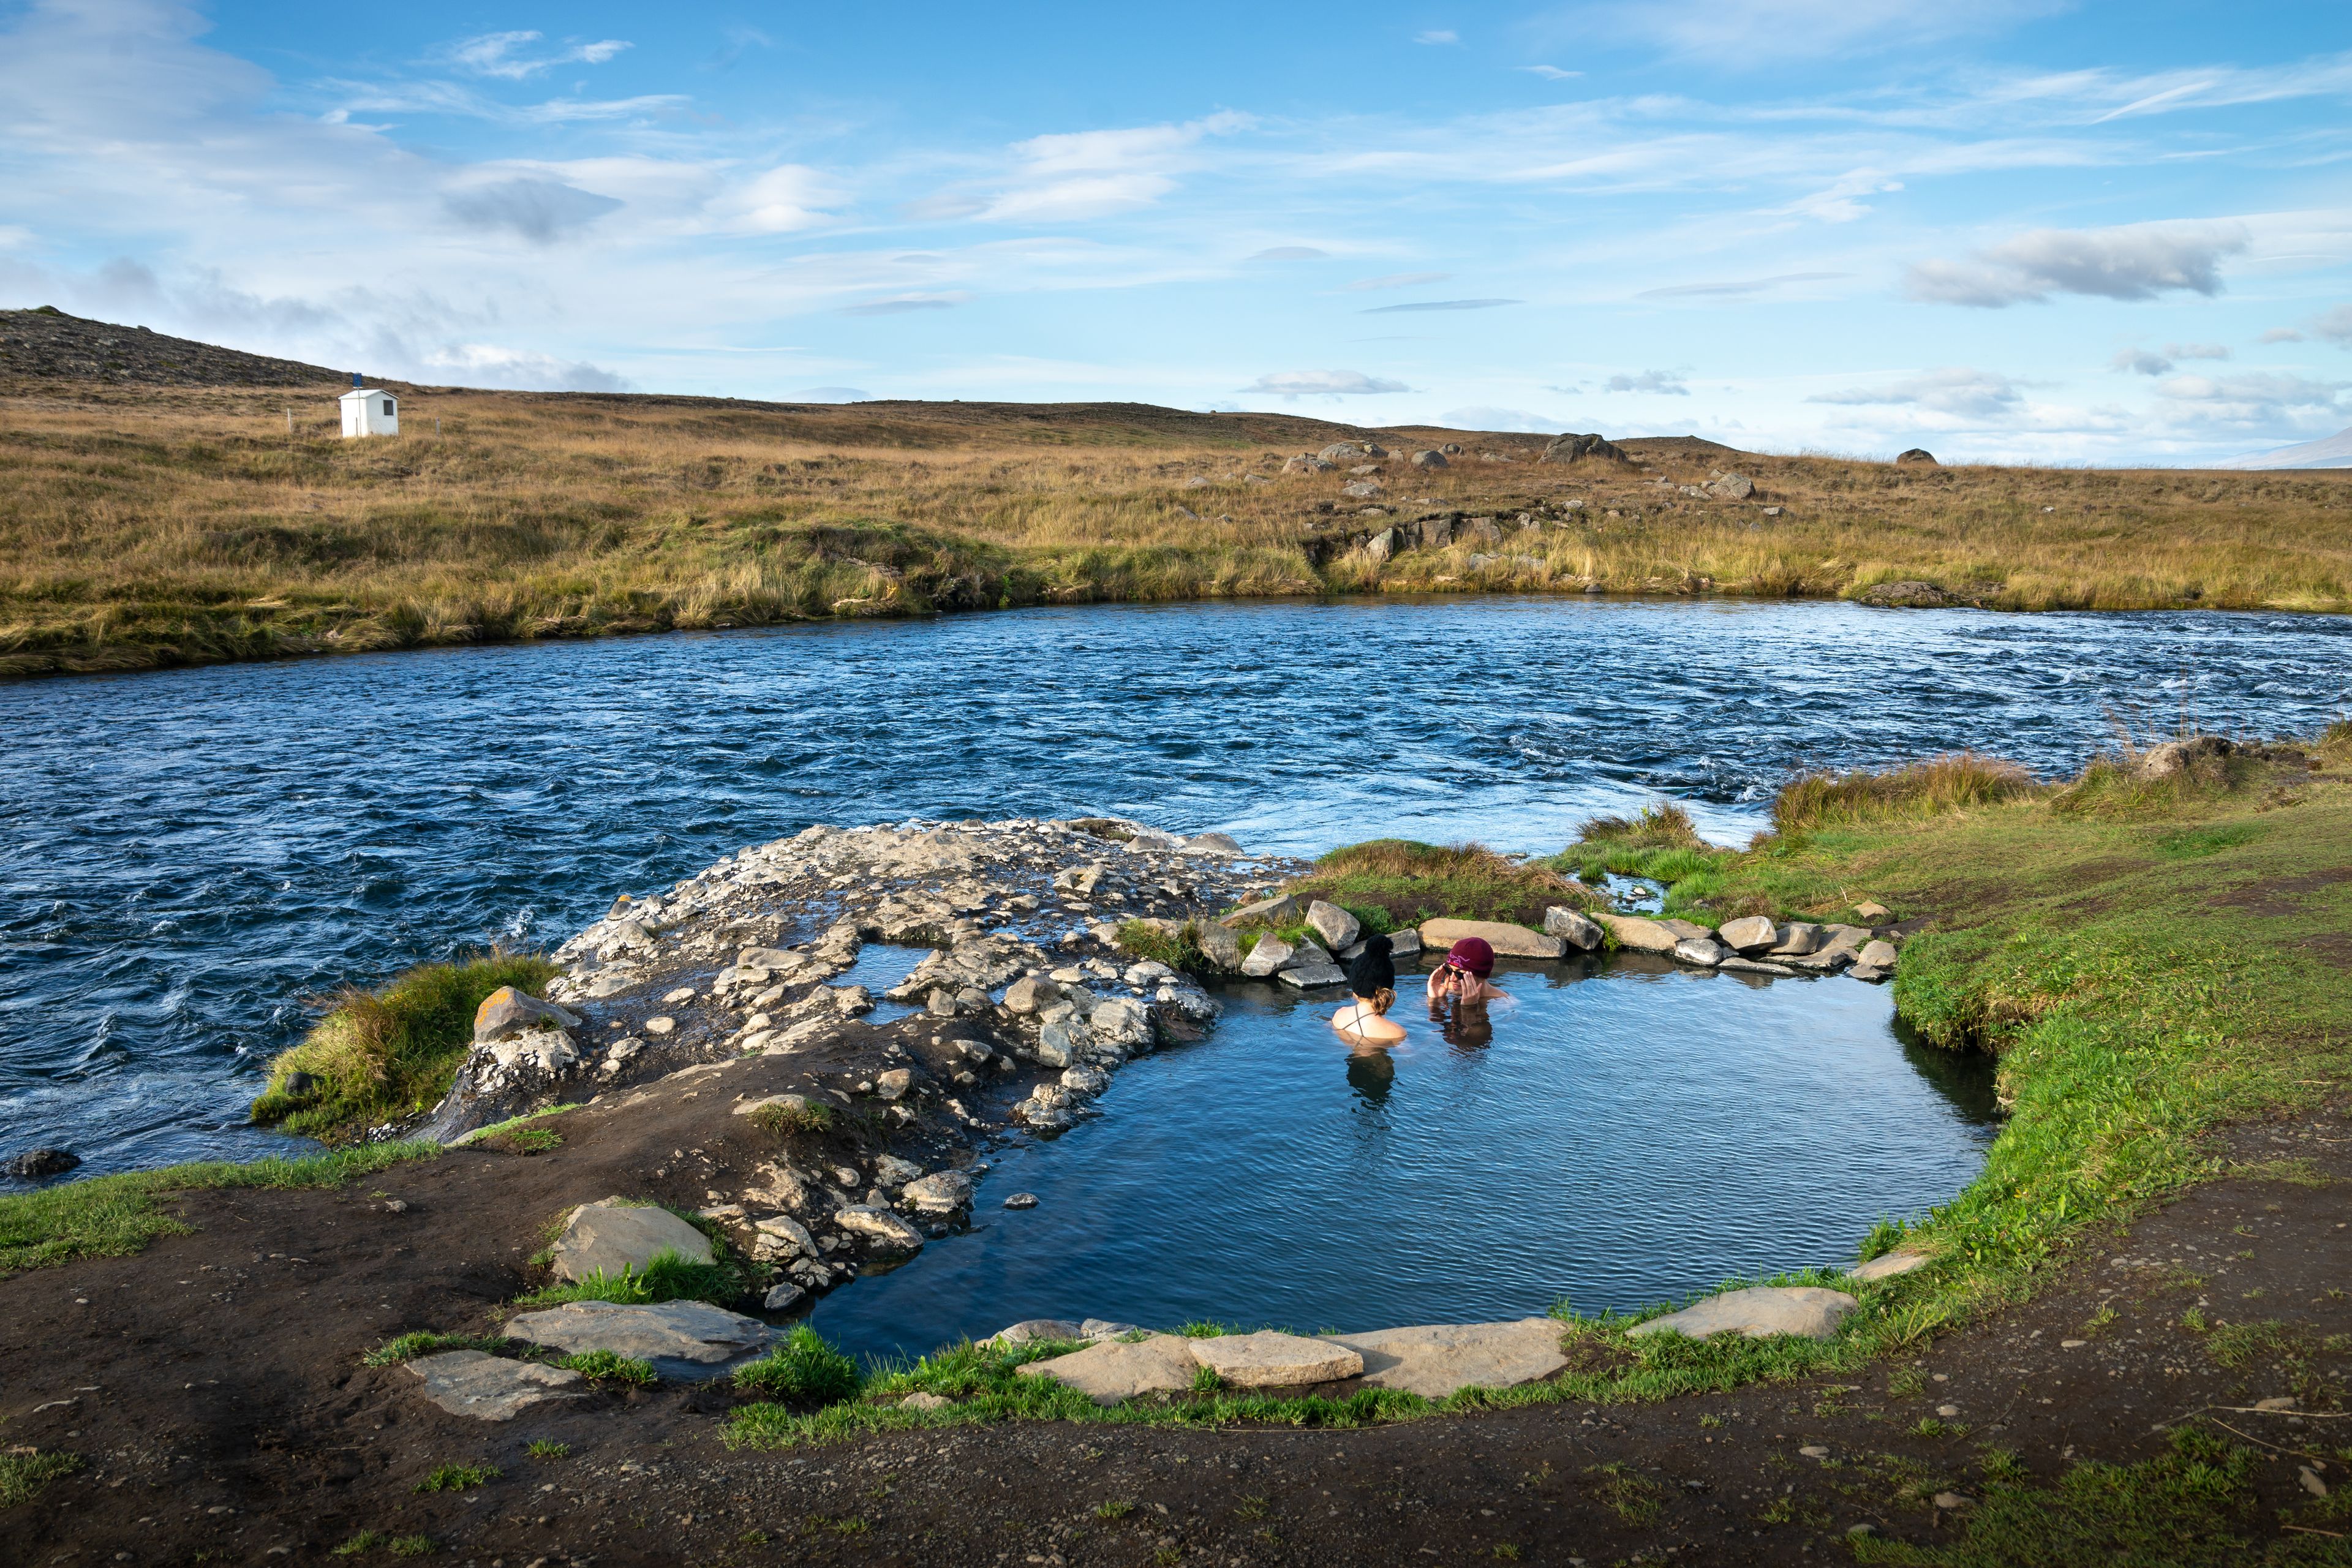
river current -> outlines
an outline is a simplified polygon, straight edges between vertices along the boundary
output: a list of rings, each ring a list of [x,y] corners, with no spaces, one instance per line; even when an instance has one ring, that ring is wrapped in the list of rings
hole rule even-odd
[[[2310,731],[2344,711],[2352,622],[2273,614],[2005,615],[1801,604],[1458,599],[1045,609],[940,619],[374,656],[0,684],[0,1151],[57,1143],[81,1152],[87,1173],[288,1147],[241,1122],[268,1056],[299,1037],[320,994],[485,944],[551,945],[601,913],[616,892],[666,886],[731,849],[826,821],[1118,813],[1181,831],[1225,829],[1255,849],[1310,853],[1381,834],[1549,851],[1588,816],[1672,795],[1725,842],[1760,827],[1772,787],[1797,768],[1878,764],[1973,746],[2048,773],[2072,769],[2123,730]]]

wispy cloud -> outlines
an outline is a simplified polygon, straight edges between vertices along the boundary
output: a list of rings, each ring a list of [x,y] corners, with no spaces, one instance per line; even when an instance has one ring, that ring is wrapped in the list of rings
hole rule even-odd
[[[1916,300],[1984,308],[2044,301],[2060,293],[2126,300],[2150,300],[2168,291],[2185,291],[2211,296],[2222,289],[2218,267],[2222,258],[2244,251],[2250,241],[2244,226],[2233,224],[2158,225],[2093,230],[2039,229],[1982,250],[1961,261],[1930,260],[1913,264],[1906,272],[1906,291]]]
[[[1433,29],[1417,34],[1412,40],[1417,44],[1426,46],[1446,46],[1460,44],[1460,37],[1456,31],[1450,29]]]
[[[1338,396],[1397,394],[1412,390],[1406,384],[1348,370],[1276,372],[1259,376],[1255,382],[1240,389],[1244,393],[1273,394],[1290,400],[1308,395]]]
[[[445,198],[445,208],[461,225],[478,229],[509,231],[535,244],[546,245],[622,206],[621,202],[553,179],[517,178],[454,192]]]
[[[1547,64],[1538,64],[1515,68],[1521,71],[1538,76],[1548,80],[1565,80],[1581,78],[1585,73],[1579,70],[1569,70]]]
[[[1819,404],[1851,405],[1911,405],[1944,415],[1981,419],[2014,409],[2022,400],[2019,384],[2000,373],[1968,367],[1949,367],[1908,377],[1881,386],[1854,388],[1814,395],[1808,401]]]
[[[1668,371],[1652,370],[1635,374],[1618,374],[1608,376],[1602,389],[1613,393],[1636,393],[1675,395],[1689,395],[1689,387],[1679,374]]]
[[[1366,314],[1483,310],[1522,303],[1519,300],[1502,298],[1483,298],[1402,303],[1366,309],[1358,312]]]
[[[970,301],[970,293],[952,291],[933,293],[908,293],[851,304],[841,308],[844,314],[855,316],[881,316],[928,310],[947,310]]]
[[[2162,375],[2173,370],[2180,360],[2229,360],[2232,351],[2226,345],[2211,343],[2167,343],[2160,352],[2139,348],[2120,349],[2110,360],[2110,369],[2148,376]]]
[[[1278,262],[1311,260],[1327,258],[1329,253],[1318,247],[1307,246],[1282,246],[1261,250],[1244,258],[1247,262]]]
[[[603,64],[633,47],[628,41],[611,39],[569,44],[550,52],[531,50],[530,47],[541,43],[543,36],[536,31],[508,31],[485,34],[460,40],[446,49],[446,58],[459,68],[476,76],[518,81],[562,64]]]
[[[1771,275],[1766,278],[1670,286],[1643,290],[1634,297],[1644,299],[1727,299],[1749,297],[1792,284],[1845,279],[1853,277],[1853,273],[1835,271],[1803,271]]]

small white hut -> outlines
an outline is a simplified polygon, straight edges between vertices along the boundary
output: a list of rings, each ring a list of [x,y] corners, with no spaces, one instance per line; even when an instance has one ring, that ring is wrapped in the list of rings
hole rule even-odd
[[[372,436],[394,436],[398,435],[397,399],[388,392],[363,387],[361,375],[353,374],[353,389],[341,396],[341,435],[346,438]]]

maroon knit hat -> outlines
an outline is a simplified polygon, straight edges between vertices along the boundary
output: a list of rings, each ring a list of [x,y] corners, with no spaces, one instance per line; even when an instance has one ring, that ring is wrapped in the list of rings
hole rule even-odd
[[[1464,937],[1453,944],[1445,961],[1448,965],[1484,979],[1492,973],[1495,962],[1494,950],[1486,941],[1475,937]]]

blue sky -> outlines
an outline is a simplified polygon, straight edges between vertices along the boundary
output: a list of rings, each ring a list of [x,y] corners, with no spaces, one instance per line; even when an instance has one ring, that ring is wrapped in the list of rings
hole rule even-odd
[[[2074,463],[2190,462],[2329,435],[2352,422],[2352,5],[1743,0],[1668,5],[1029,6],[223,5],[0,3],[0,297],[418,381],[807,398],[1115,399],[1502,428],[1701,434],[1748,447]]]

